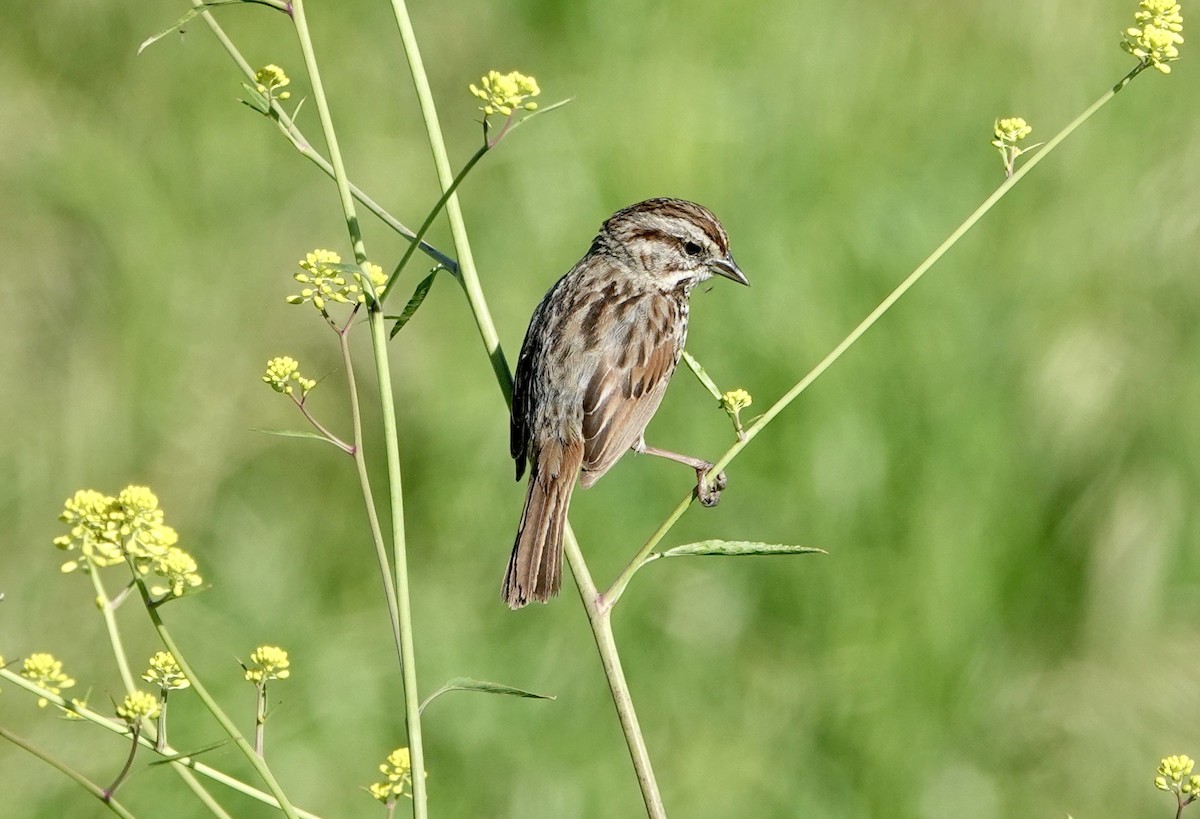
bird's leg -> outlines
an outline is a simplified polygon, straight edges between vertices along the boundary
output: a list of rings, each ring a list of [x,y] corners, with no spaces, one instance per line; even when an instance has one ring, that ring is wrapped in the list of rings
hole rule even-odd
[[[640,436],[631,448],[638,454],[647,454],[662,457],[688,466],[695,470],[697,478],[696,496],[704,506],[709,507],[715,506],[719,502],[721,491],[727,486],[727,478],[723,471],[719,473],[710,484],[706,479],[706,475],[712,468],[714,464],[705,460],[650,446],[645,443],[644,436]]]

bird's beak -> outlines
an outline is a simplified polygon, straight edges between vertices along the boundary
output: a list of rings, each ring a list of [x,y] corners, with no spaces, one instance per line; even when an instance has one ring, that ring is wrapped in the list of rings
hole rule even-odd
[[[746,286],[750,284],[747,278],[738,266],[731,255],[725,258],[713,260],[710,264],[714,272],[729,279]]]

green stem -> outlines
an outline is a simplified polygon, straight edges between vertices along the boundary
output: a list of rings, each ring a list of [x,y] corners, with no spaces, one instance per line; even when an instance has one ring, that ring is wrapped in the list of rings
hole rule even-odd
[[[379,520],[365,456],[360,406],[348,335],[350,322],[339,333],[339,341],[350,394],[353,442],[352,452],[368,519],[369,527],[382,579],[395,648],[402,668],[404,654],[398,602],[385,540]]]
[[[189,756],[181,756],[177,750],[167,745],[160,749],[155,748],[154,740],[142,735],[138,742],[144,747],[162,756],[173,759],[171,764],[185,766],[189,774],[193,771],[264,804],[277,808],[281,805],[274,797]],[[120,736],[127,736],[127,725],[123,722],[119,723],[110,718],[84,707],[78,706],[62,697],[39,686],[11,671],[0,669],[0,677],[55,705],[64,709],[84,720]],[[318,815],[298,809],[296,814],[304,819],[322,819]],[[222,810],[221,815],[226,816]]]
[[[415,86],[440,183],[445,192],[446,210],[454,244],[460,260],[459,280],[467,297],[472,313],[506,403],[511,406],[512,377],[478,278],[464,221],[452,187],[455,183],[438,120],[436,108],[404,0],[391,0]],[[648,816],[656,818],[666,816],[661,798],[608,619],[599,609],[596,588],[576,539],[568,524],[564,537],[564,551],[580,591],[635,769]],[[421,777],[414,773],[414,782]]]
[[[111,812],[126,819],[133,819],[133,815],[118,801],[105,795],[105,791],[75,770],[56,758],[42,751],[25,740],[0,725],[0,736],[34,756],[50,765],[73,780],[88,792],[106,805]]]
[[[388,472],[393,554],[400,638],[401,671],[404,682],[404,698],[408,744],[413,771],[413,816],[423,819],[427,816],[427,802],[423,746],[418,697],[403,511],[403,501],[396,420],[382,310],[379,302],[373,302],[369,312],[384,427],[386,460]],[[364,286],[370,288],[370,276],[366,266],[366,252],[326,96],[316,60],[302,0],[293,0],[293,19],[329,153],[340,200],[357,262],[362,270]]]
[[[647,748],[620,659],[611,624],[611,611],[600,607],[602,602],[569,522],[564,526],[564,551],[576,582],[593,634],[597,648],[639,784],[648,817],[652,819],[665,819],[666,814]]]
[[[268,789],[278,802],[280,808],[289,819],[296,819],[297,814],[271,770],[207,690],[196,673],[192,670],[183,653],[178,647],[162,619],[143,582],[139,579],[137,584],[150,619],[164,646],[173,656],[190,683],[192,688],[208,710],[246,757],[267,786]]]
[[[264,757],[266,710],[266,688],[265,681],[256,685],[256,705],[254,750],[260,757]]]
[[[1003,197],[1027,174],[1071,134],[1106,104],[1147,66],[1140,62],[1136,67],[1033,154],[980,205],[864,319],[849,334],[807,374],[771,406],[717,461],[706,476],[711,482],[753,439],[867,332],[906,292]],[[604,610],[611,609],[623,593],[633,575],[643,565],[650,554],[692,503],[695,493],[690,493],[681,500],[642,548],[619,575],[605,594],[601,605]]]
[[[132,693],[136,687],[116,620],[113,603],[109,598],[99,574],[98,567],[88,558],[88,574],[91,579],[105,624],[110,644],[126,693]]]
[[[415,818],[422,819],[427,816],[427,798],[424,773],[423,742],[420,719],[420,706],[414,658],[415,654],[403,511],[402,479],[399,458],[398,433],[387,346],[387,334],[381,305],[377,302],[368,308],[372,343],[374,349],[389,480],[395,589],[400,614],[399,619],[400,647],[408,744],[413,774],[413,809]]]
[[[298,151],[331,178],[336,178],[333,166],[315,150],[293,120],[277,101],[272,101],[272,111],[283,133]],[[253,84],[255,80],[255,72],[210,12],[205,10],[200,15],[214,35],[245,77]],[[354,184],[348,183],[353,196],[393,230],[410,241],[414,241],[415,234]],[[457,272],[457,263],[437,249],[425,242],[420,242],[420,249],[449,270]],[[204,6],[202,0],[191,0],[192,5],[198,9]]]
[[[497,379],[507,399],[511,399],[511,374],[481,288],[460,206],[456,195],[452,191],[446,200],[445,207],[459,261],[457,277],[465,292],[477,326]],[[454,178],[441,131],[435,104],[414,31],[407,10],[405,0],[392,0],[392,6],[413,80],[440,184],[444,192],[451,188]]]

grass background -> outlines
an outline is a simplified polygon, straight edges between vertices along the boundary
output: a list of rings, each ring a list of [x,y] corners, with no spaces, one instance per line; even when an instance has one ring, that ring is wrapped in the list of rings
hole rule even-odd
[[[1169,817],[1174,806],[1150,782],[1161,755],[1200,752],[1198,603],[1200,350],[1200,138],[1195,111],[1200,80],[1189,42],[1171,77],[1146,72],[1008,197],[883,322],[735,462],[721,506],[690,511],[669,541],[724,537],[821,545],[829,557],[667,561],[638,574],[616,617],[616,632],[669,810],[678,817]],[[136,44],[180,15],[186,5],[7,0],[0,9],[0,245],[5,251],[0,468],[0,654],[53,651],[99,707],[121,691],[87,581],[58,573],[56,514],[74,489],[152,485],[213,589],[163,610],[193,663],[249,731],[254,699],[235,662],[260,642],[286,646],[294,662],[268,730],[268,757],[298,805],[331,816],[378,816],[363,787],[401,737],[398,675],[351,464],[330,447],[251,432],[301,423],[258,379],[269,356],[291,354],[325,382],[311,403],[333,429],[349,431],[336,347],[310,313],[284,304],[296,258],[317,245],[349,252],[332,182],[296,155],[269,123],[237,103],[239,75],[200,22],[135,56]],[[746,387],[763,409],[816,361],[1001,180],[1000,161],[988,143],[994,117],[1021,114],[1045,140],[1132,67],[1117,45],[1133,0],[942,3],[689,2],[414,3],[413,12],[453,157],[464,162],[480,139],[467,84],[492,68],[535,74],[547,101],[576,100],[512,136],[460,191],[485,290],[512,361],[533,306],[617,207],[657,194],[696,198],[723,218],[752,289],[717,282],[695,295],[689,347],[723,388]],[[553,703],[454,693],[426,711],[429,783],[435,816],[635,817],[641,804],[588,630],[571,585],[557,603],[512,614],[497,596],[522,496],[507,455],[507,417],[461,293],[445,278],[394,346],[422,690],[463,674],[554,693]],[[438,191],[388,3],[310,3],[309,15],[351,177],[406,223],[418,224]],[[573,504],[572,518],[599,581],[610,579],[690,484],[678,466],[630,457]],[[7,685],[0,720],[102,783],[124,759],[123,741],[56,718]],[[0,746],[0,792],[12,817],[102,816],[104,810],[40,761]],[[729,443],[728,423],[697,382],[682,373],[649,431],[654,444],[713,457]],[[297,46],[284,16],[250,6],[218,12],[251,63],[284,65],[296,100],[307,94]],[[170,772],[140,771],[121,794],[137,815],[204,816]],[[219,737],[193,697],[173,698],[171,741],[194,748]],[[135,666],[157,649],[141,611],[120,612]],[[369,254],[387,267],[404,246],[365,214]],[[213,785],[234,816],[270,813]],[[208,761],[250,778],[236,752],[221,748]],[[299,124],[318,141],[311,100]],[[452,250],[443,224],[432,240]]]

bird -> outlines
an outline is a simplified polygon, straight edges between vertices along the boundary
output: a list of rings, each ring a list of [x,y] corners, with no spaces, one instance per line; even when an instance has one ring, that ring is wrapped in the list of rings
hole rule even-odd
[[[563,528],[576,480],[585,490],[603,476],[627,450],[670,458],[696,470],[697,496],[705,506],[715,505],[726,482],[723,474],[710,482],[704,479],[712,463],[647,445],[643,433],[660,404],[686,343],[690,295],[695,286],[717,274],[748,287],[749,281],[731,256],[726,229],[708,209],[691,201],[656,197],[619,210],[604,222],[586,254],[546,294],[533,313],[518,359],[513,384],[510,424],[510,448],[519,482],[528,462],[529,476],[524,504],[502,588],[502,599],[510,608],[519,609],[531,601],[548,602],[561,589]]]

